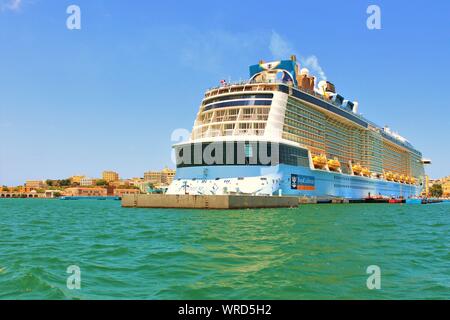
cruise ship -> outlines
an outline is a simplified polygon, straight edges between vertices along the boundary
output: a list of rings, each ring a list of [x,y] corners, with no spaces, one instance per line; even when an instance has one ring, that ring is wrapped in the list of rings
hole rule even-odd
[[[358,113],[358,103],[347,99],[336,91],[335,85],[328,81],[317,81],[307,68],[302,68],[294,55],[288,60],[266,62],[262,61],[249,67],[250,75],[249,80],[237,83],[228,83],[222,80],[219,86],[207,90],[199,108],[189,140],[173,145],[177,166],[176,177],[167,190],[168,194],[212,195],[236,194],[257,195],[276,195],[341,197],[351,199],[362,199],[368,197],[412,197],[420,195],[424,182],[424,161],[421,153],[404,138],[387,127],[380,127]]]

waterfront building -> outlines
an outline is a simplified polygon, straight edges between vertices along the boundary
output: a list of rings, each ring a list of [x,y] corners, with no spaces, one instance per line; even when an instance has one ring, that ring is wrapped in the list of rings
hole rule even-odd
[[[35,198],[44,197],[44,194],[39,194],[35,191],[37,190],[33,190],[28,192],[7,191],[0,191],[0,198]]]
[[[81,187],[93,186],[95,183],[95,179],[88,177],[85,177],[81,178],[79,183]]]
[[[111,171],[103,171],[102,175],[102,179],[109,183],[112,182],[118,181],[119,179],[119,174],[117,172]]]
[[[25,187],[27,191],[32,190],[41,189],[46,187],[45,181],[39,180],[27,180],[25,184]]]
[[[47,198],[54,198],[58,195],[62,194],[62,191],[60,190],[46,190],[44,193],[44,197]]]
[[[169,185],[173,180],[176,173],[176,171],[172,169],[168,169],[167,167],[160,171],[153,171],[145,172],[144,175],[144,181],[147,182],[151,183],[156,186],[157,185]]]
[[[138,186],[140,182],[145,181],[141,178],[133,178],[131,179],[123,179],[113,182],[109,183],[109,185],[119,188],[123,186]]]
[[[107,196],[107,189],[98,187],[90,188],[78,187],[74,187],[72,188],[68,188],[64,190],[64,195],[69,196]]]
[[[140,192],[140,190],[138,189],[129,189],[117,188],[115,189],[114,190],[114,196],[122,197],[123,195],[134,194],[139,194]]]
[[[79,184],[81,184],[81,180],[86,177],[83,175],[75,175],[71,177],[70,178],[71,182],[74,183],[81,185]]]
[[[139,187],[139,186],[143,181],[144,183],[144,179],[143,178],[135,177],[127,180],[129,186],[134,186]]]
[[[118,188],[122,186],[126,186],[127,184],[126,180],[119,180],[115,181],[112,181],[107,184],[113,188]]]
[[[138,182],[136,180],[133,184],[133,186],[139,188],[140,192],[143,193],[148,193],[150,190],[151,185],[155,186],[154,184],[148,181],[146,181],[142,179],[142,180]]]
[[[446,176],[448,177],[442,178],[442,183],[443,197],[447,197],[446,198],[450,197],[450,176]]]
[[[144,181],[154,184],[160,184],[161,182],[161,172],[159,171],[149,171],[144,173]]]
[[[176,172],[176,170],[170,169],[166,167],[161,172],[161,184],[166,185],[170,185],[172,182],[175,176]]]

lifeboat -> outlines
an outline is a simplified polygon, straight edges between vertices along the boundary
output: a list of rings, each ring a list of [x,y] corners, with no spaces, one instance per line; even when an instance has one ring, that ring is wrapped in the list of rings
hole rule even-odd
[[[360,175],[363,169],[360,164],[356,164],[352,166],[352,167],[354,174],[359,175]]]
[[[327,165],[327,160],[326,156],[322,155],[317,155],[313,157],[313,163],[315,168],[322,169]]]
[[[395,174],[393,175],[393,179],[395,182],[399,182],[400,178],[399,174]]]
[[[405,175],[402,174],[401,176],[400,174],[399,181],[400,182],[404,183],[405,181]]]
[[[386,180],[391,181],[393,181],[393,173],[390,171],[386,173],[385,176]]]
[[[415,177],[411,177],[410,182],[411,180],[411,184],[416,184],[417,181]]]
[[[362,167],[362,175],[366,177],[370,177],[371,174],[368,168],[364,167],[363,169]]]
[[[330,170],[335,171],[339,171],[341,165],[340,164],[339,160],[336,158],[328,160],[328,166]]]
[[[404,181],[406,184],[410,184],[410,177],[409,176],[405,176]]]

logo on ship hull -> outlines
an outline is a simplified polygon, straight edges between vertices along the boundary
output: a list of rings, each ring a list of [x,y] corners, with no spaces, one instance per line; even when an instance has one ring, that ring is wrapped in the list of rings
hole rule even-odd
[[[315,177],[311,176],[307,176],[301,175],[291,174],[291,189],[296,190],[315,190]]]

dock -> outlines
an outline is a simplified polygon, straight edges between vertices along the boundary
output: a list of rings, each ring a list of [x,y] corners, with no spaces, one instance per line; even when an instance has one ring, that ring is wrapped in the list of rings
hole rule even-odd
[[[130,194],[122,196],[122,207],[129,208],[168,208],[201,209],[229,209],[274,208],[295,208],[301,205],[314,204],[356,204],[360,203],[383,204],[426,204],[442,202],[442,200],[428,199],[398,199],[376,198],[354,199],[347,199],[339,197],[317,197],[275,196],[236,195],[178,195],[156,194]]]
[[[136,194],[132,195],[124,195],[122,198],[122,207],[131,208],[173,208],[196,209],[233,209],[256,208],[289,208],[298,207],[299,201],[297,197],[281,196],[263,196],[241,195],[177,195],[155,194]]]

